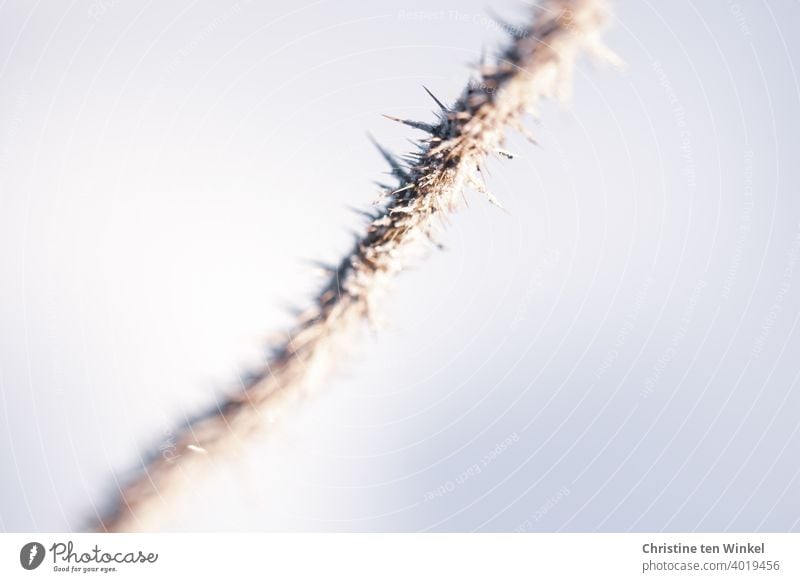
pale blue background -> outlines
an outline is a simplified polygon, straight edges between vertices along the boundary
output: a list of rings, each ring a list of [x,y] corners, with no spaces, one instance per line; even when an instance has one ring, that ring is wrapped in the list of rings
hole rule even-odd
[[[797,2],[657,2],[619,1],[607,42],[628,64],[627,71],[580,66],[570,112],[546,105],[536,131],[541,148],[513,135],[507,147],[520,157],[491,163],[490,186],[508,214],[474,194],[443,236],[449,250],[434,253],[398,281],[387,315],[390,328],[365,340],[333,381],[267,443],[219,467],[215,480],[186,495],[167,529],[542,531],[800,530],[800,360],[800,202],[800,89],[795,68],[800,51]],[[112,488],[111,473],[135,466],[138,452],[153,444],[170,445],[170,426],[233,386],[268,334],[290,323],[286,305],[302,305],[318,284],[304,259],[336,260],[360,222],[346,207],[369,205],[384,166],[364,135],[367,130],[400,152],[413,132],[380,118],[380,113],[429,117],[432,104],[419,85],[424,84],[446,100],[456,96],[483,47],[496,47],[503,36],[486,16],[486,0],[385,2],[141,2],[110,0],[11,2],[0,9],[0,531],[79,529]],[[511,20],[525,18],[521,4],[497,1],[492,10]]]

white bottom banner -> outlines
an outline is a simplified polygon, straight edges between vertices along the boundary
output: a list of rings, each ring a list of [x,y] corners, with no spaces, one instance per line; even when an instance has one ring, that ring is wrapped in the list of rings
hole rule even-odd
[[[800,581],[800,534],[358,534],[297,534],[0,534],[0,580],[187,580],[191,576],[206,580],[265,580],[296,581],[317,580],[380,581],[453,580],[531,581],[634,580]]]

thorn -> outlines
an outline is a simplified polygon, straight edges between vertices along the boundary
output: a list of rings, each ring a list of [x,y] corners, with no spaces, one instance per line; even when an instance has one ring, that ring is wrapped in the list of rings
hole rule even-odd
[[[402,181],[410,181],[410,176],[407,171],[403,168],[393,155],[385,149],[376,141],[372,135],[368,134],[368,137],[375,147],[376,147],[392,169],[392,174]]]
[[[395,186],[389,185],[386,184],[378,181],[373,181],[372,183],[378,187],[381,191],[381,194],[388,193],[395,189]]]
[[[415,183],[409,183],[402,187],[394,190],[390,192],[391,195],[395,195],[404,191],[411,189],[415,187]]]
[[[468,180],[475,189],[486,197],[490,203],[507,213],[509,212],[505,208],[487,187],[483,177],[487,173],[478,165],[475,173],[468,176]]]
[[[510,160],[512,160],[517,156],[514,153],[498,148],[495,150],[497,154]]]
[[[438,240],[430,227],[423,229],[424,233],[429,242],[433,244],[438,250],[442,251],[446,251],[447,247],[443,243]]]
[[[417,140],[412,140],[414,139],[407,138],[407,141],[414,147],[420,150],[420,152],[424,152],[427,148],[427,146],[423,143]],[[420,154],[416,154],[414,155],[418,155]]]
[[[509,212],[506,209],[499,201],[491,192],[487,190],[485,193],[490,203],[507,213]]]
[[[431,92],[428,88],[423,85],[423,88],[427,93],[435,102],[441,109],[442,111],[447,112],[449,109]]]
[[[374,220],[376,216],[369,212],[362,209],[347,205],[347,209],[356,214],[365,218],[370,222]]]
[[[404,119],[384,114],[383,116],[388,119],[404,124],[417,129],[433,134],[436,130],[436,126],[427,123]]]
[[[314,259],[301,259],[301,263],[302,262],[326,274],[330,274],[334,273],[337,269],[335,265],[330,264]],[[288,309],[294,310],[297,308],[292,306],[288,306]]]
[[[518,129],[523,136],[532,144],[538,146],[540,145],[538,141],[532,132],[521,122]]]
[[[487,9],[487,13],[490,19],[496,23],[505,33],[515,38],[519,38],[519,31],[520,27],[515,26],[501,18],[492,9]]]

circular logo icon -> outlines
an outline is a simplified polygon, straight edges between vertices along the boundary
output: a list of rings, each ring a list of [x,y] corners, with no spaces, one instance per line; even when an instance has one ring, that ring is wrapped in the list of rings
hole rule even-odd
[[[29,542],[23,546],[20,552],[20,562],[23,568],[27,570],[32,570],[41,565],[45,557],[45,549],[43,545],[37,542]]]

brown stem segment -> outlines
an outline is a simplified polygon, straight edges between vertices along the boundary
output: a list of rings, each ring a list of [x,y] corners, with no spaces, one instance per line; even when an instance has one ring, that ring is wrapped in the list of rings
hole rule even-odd
[[[440,103],[437,124],[398,120],[429,134],[419,142],[419,149],[400,162],[381,149],[400,184],[384,193],[384,205],[370,221],[363,236],[335,268],[329,270],[330,278],[315,300],[261,370],[240,391],[184,427],[177,435],[176,454],[168,459],[160,455],[144,467],[140,474],[120,490],[111,510],[95,528],[102,531],[130,531],[156,528],[163,513],[168,512],[170,497],[212,468],[214,456],[238,443],[248,441],[254,431],[269,427],[310,388],[323,382],[346,346],[352,342],[376,305],[382,304],[388,282],[403,270],[408,253],[425,242],[434,226],[435,218],[455,209],[465,188],[471,186],[487,194],[479,169],[487,156],[498,152],[508,128],[524,131],[523,118],[534,113],[541,98],[566,96],[577,56],[584,50],[606,58],[612,55],[598,40],[607,16],[602,0],[551,0],[536,8],[530,26],[513,30],[511,41],[493,65],[480,65],[477,82],[471,82],[451,108]]]

